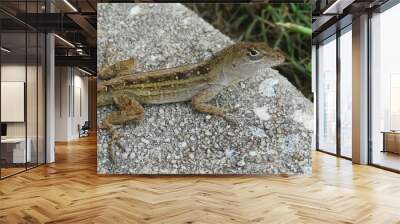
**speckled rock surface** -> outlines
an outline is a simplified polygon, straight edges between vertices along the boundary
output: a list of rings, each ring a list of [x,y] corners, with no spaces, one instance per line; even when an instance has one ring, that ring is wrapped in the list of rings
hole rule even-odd
[[[238,120],[239,125],[231,125],[221,118],[199,113],[193,110],[188,102],[159,105],[144,105],[145,117],[143,121],[120,126],[118,130],[122,136],[121,141],[122,149],[112,145],[114,161],[109,161],[108,148],[110,141],[110,135],[104,130],[98,131],[98,173],[105,174],[283,174],[311,174],[311,143],[313,124],[313,105],[301,93],[274,69],[262,69],[252,78],[229,88],[217,96],[211,103],[222,107],[235,108],[231,115]],[[180,4],[139,4],[105,3],[98,5],[98,67],[102,66],[106,58],[111,62],[132,57],[138,59],[138,71],[147,71],[193,63],[203,60],[233,42],[194,13]],[[110,106],[98,108],[98,123],[116,107]]]

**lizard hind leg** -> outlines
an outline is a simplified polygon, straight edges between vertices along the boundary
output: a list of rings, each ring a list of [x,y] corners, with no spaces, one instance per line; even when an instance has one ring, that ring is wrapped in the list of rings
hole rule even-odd
[[[108,147],[108,154],[111,161],[114,161],[113,156],[115,154],[112,149],[113,144],[114,145],[121,149],[123,148],[119,141],[121,137],[116,128],[116,125],[124,124],[130,121],[138,120],[142,120],[144,117],[144,109],[139,102],[134,99],[135,98],[130,98],[126,95],[120,95],[113,97],[114,103],[120,111],[113,112],[106,117],[102,122],[101,127],[105,129],[110,133],[111,137],[111,141]]]
[[[108,145],[107,152],[108,157],[111,162],[113,163],[114,161],[114,154],[113,146],[117,146],[118,148],[122,148],[122,146],[119,142],[118,139],[120,139],[120,136],[118,132],[116,127],[109,122],[108,119],[104,119],[101,123],[100,128],[103,129],[107,130],[107,131],[111,136],[111,140]]]

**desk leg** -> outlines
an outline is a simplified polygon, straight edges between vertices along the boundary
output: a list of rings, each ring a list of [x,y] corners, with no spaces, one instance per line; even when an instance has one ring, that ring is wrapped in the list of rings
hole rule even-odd
[[[386,152],[386,135],[387,134],[383,133],[383,150],[380,152]]]

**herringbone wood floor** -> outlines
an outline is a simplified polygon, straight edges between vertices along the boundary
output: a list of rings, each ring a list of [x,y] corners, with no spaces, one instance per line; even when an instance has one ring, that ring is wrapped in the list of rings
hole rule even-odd
[[[314,155],[314,174],[308,177],[242,176],[215,177],[211,176],[187,176],[183,177],[163,176],[154,177],[144,176],[101,176],[96,174],[96,146],[95,137],[67,144],[58,144],[55,164],[40,167],[7,179],[0,181],[0,223],[179,223],[374,223],[400,223],[400,175],[372,167],[353,165],[348,161],[317,152]]]

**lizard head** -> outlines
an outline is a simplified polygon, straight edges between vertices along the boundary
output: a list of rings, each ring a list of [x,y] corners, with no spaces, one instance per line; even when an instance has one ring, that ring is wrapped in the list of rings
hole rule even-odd
[[[224,62],[224,72],[226,73],[224,76],[224,80],[229,82],[234,81],[246,79],[256,74],[256,72],[262,69],[276,66],[284,62],[285,59],[282,53],[278,50],[273,49],[269,47],[264,43],[259,43],[239,42],[226,49],[226,56]]]
[[[268,67],[273,67],[283,63],[285,59],[283,55],[279,50],[273,49],[269,47],[264,43],[259,43],[241,42],[243,43],[238,43],[233,55],[236,61],[241,63],[241,65],[249,66]]]

